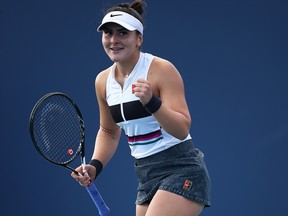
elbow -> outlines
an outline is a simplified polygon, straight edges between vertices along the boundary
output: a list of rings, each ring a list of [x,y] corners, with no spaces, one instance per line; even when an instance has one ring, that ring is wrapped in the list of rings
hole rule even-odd
[[[174,135],[175,137],[176,138],[182,141],[182,140],[186,139],[189,134],[190,128],[188,127],[184,129],[181,129],[178,133]]]
[[[178,138],[177,136],[176,138],[182,141],[183,140],[185,140],[189,134],[189,132],[184,133],[180,134],[179,134]]]
[[[176,131],[174,127],[174,130],[166,130],[169,134],[177,139],[181,140],[181,141],[185,139],[186,139],[189,134],[189,129],[180,129],[180,128],[177,130]],[[165,131],[165,128],[164,129]]]
[[[190,132],[191,119],[190,121],[189,119],[189,123],[188,121],[186,125],[183,129],[182,128],[178,135],[179,136],[175,138],[178,138],[179,140],[183,140],[186,139]]]

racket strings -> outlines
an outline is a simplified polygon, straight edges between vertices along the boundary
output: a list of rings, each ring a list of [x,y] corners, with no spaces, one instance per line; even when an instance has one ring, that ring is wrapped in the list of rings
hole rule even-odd
[[[35,115],[34,120],[34,134],[39,151],[47,158],[52,161],[61,164],[66,164],[70,162],[79,154],[81,147],[81,140],[84,135],[83,127],[81,126],[82,120],[80,119],[76,110],[72,103],[65,97],[56,95],[45,100],[38,109]]]

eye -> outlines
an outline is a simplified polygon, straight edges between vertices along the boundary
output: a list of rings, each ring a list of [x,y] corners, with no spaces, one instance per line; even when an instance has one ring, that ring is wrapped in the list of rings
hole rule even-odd
[[[107,36],[111,36],[112,35],[112,31],[108,30],[103,30],[104,35]]]
[[[119,32],[119,34],[120,36],[124,36],[128,35],[128,31],[127,30],[123,30]]]

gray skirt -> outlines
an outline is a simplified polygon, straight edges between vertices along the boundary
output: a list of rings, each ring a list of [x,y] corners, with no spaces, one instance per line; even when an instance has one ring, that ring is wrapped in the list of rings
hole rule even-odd
[[[137,195],[136,204],[140,205],[151,201],[157,190],[165,190],[182,196],[188,199],[202,204],[206,207],[210,207],[210,179],[204,159],[204,154],[199,149],[195,148],[191,140],[187,140],[168,149],[145,158],[136,159],[134,166],[139,183],[137,191]]]

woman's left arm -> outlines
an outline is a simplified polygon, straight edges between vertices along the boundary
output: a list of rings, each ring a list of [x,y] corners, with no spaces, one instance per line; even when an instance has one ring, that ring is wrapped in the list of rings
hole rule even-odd
[[[184,84],[182,78],[180,74],[174,65],[168,61],[158,58],[153,60],[150,68],[148,76],[148,80],[138,79],[136,84],[135,91],[135,95],[139,97],[143,105],[146,105],[151,99],[153,95],[160,97],[162,103],[159,109],[155,112],[153,114],[155,118],[158,122],[168,133],[177,138],[181,140],[185,139],[189,133],[191,122],[191,118],[188,107],[186,102]]]

